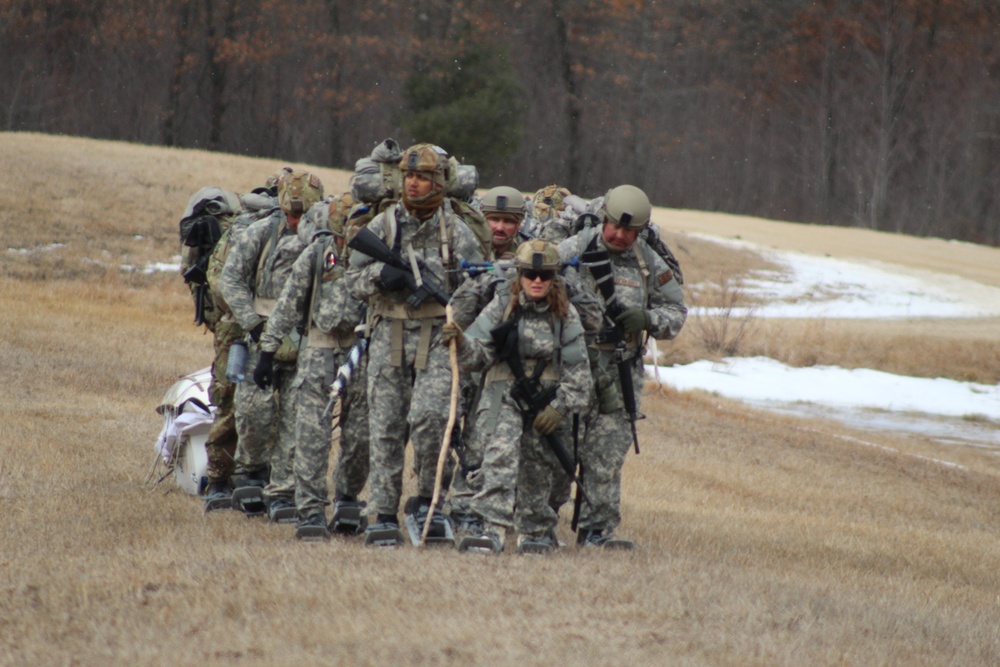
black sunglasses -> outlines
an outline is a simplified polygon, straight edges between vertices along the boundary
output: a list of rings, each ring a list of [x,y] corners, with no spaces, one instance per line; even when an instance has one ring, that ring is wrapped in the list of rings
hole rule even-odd
[[[547,282],[553,280],[556,274],[555,270],[546,270],[522,269],[520,272],[521,276],[531,281],[538,279],[540,279]]]

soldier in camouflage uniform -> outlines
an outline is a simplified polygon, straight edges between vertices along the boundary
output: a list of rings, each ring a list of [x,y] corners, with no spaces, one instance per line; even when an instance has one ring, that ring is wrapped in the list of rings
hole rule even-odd
[[[520,227],[525,218],[525,199],[519,191],[509,186],[498,186],[488,191],[483,197],[480,205],[491,234],[491,243],[487,259],[495,264],[491,271],[470,271],[470,277],[453,293],[451,303],[455,323],[462,329],[468,328],[479,314],[493,298],[499,285],[507,286],[506,269],[511,268],[516,248],[529,237],[521,232]],[[461,412],[465,420],[460,440],[453,439],[453,446],[460,455],[461,472],[454,479],[450,504],[452,521],[461,529],[476,529],[469,502],[475,492],[467,483],[466,475],[479,469],[482,461],[482,452],[475,445],[482,441],[474,436],[473,404],[477,398],[482,372],[464,372],[462,376]]]
[[[261,337],[260,346],[263,353],[272,354],[279,349],[284,338],[304,322],[309,321],[308,337],[299,354],[296,375],[292,388],[297,398],[294,465],[296,506],[299,523],[298,538],[312,534],[328,540],[325,506],[329,504],[326,477],[332,440],[330,416],[323,417],[337,373],[357,339],[355,329],[363,318],[364,304],[349,295],[344,278],[347,266],[344,230],[344,220],[353,203],[349,192],[328,201],[322,201],[311,208],[298,228],[300,239],[309,244],[295,262]],[[367,480],[369,464],[369,433],[367,399],[366,357],[362,357],[341,400],[340,419],[340,452],[334,477],[337,508],[350,504],[360,509],[358,497]],[[344,527],[337,523],[335,510],[333,529]]]
[[[248,334],[250,344],[247,372],[254,372],[254,382],[242,382],[237,386],[235,398],[238,437],[237,466],[248,475],[258,474],[270,465],[270,477],[263,494],[272,520],[290,515],[294,521],[294,478],[292,468],[294,448],[295,400],[294,382],[299,339],[298,331],[290,334],[276,352],[262,352],[258,344],[267,320],[296,260],[306,246],[297,235],[297,225],[307,209],[322,198],[322,185],[318,177],[308,172],[294,171],[282,176],[278,186],[278,208],[267,217],[248,226],[229,253],[221,277],[221,291],[236,320]]]
[[[463,370],[488,370],[476,416],[478,446],[483,450],[479,489],[471,502],[471,510],[482,522],[482,534],[489,538],[493,551],[502,551],[505,528],[517,529],[519,552],[549,551],[557,545],[553,537],[558,518],[549,503],[552,491],[566,475],[544,436],[555,435],[565,443],[571,438],[568,415],[586,409],[592,385],[582,323],[574,307],[569,303],[562,278],[558,276],[559,256],[555,246],[542,240],[532,240],[521,245],[516,254],[517,278],[510,282],[510,290],[500,290],[464,335],[456,323],[445,324],[444,339],[458,339]],[[546,406],[536,405],[527,414],[511,393],[515,375],[490,334],[499,324],[512,321],[519,340],[513,352],[520,357],[526,376],[537,377],[543,389],[555,388],[554,398]]]
[[[368,394],[371,435],[370,497],[376,520],[368,529],[374,534],[397,529],[407,431],[413,444],[418,496],[410,508],[421,526],[426,518],[434,488],[437,460],[447,421],[451,375],[448,349],[441,344],[440,331],[445,319],[444,307],[432,298],[415,307],[407,303],[406,272],[354,250],[347,275],[352,295],[368,302],[368,318],[372,324],[368,371]],[[450,271],[463,259],[473,262],[483,262],[476,237],[459,217],[442,206],[449,175],[448,155],[438,147],[420,143],[404,151],[400,165],[404,176],[402,201],[373,219],[367,228],[411,263],[422,262],[425,277],[435,282],[450,295],[462,280],[462,274]],[[445,532],[444,517],[435,511],[432,533]]]
[[[617,351],[606,335],[600,336],[590,345],[595,394],[585,421],[585,435],[580,452],[583,483],[593,504],[583,504],[577,543],[587,546],[631,546],[631,542],[615,538],[614,531],[620,523],[620,494],[621,472],[627,452],[633,441],[631,420],[624,406],[618,363],[618,354],[630,365],[637,409],[644,381],[642,354],[646,336],[670,340],[679,333],[687,314],[681,289],[674,274],[661,257],[646,243],[636,243],[639,234],[650,222],[651,206],[645,193],[635,186],[623,185],[610,190],[604,200],[600,226],[589,227],[558,245],[563,262],[579,257],[585,252],[605,250],[609,253],[615,299],[622,306],[613,323],[625,336],[624,350]],[[580,266],[581,277],[594,291],[607,310],[607,304],[594,279],[594,268]]]
[[[206,474],[207,483],[203,493],[206,512],[230,507],[229,479],[233,471],[233,458],[237,442],[233,412],[233,386],[225,377],[228,349],[234,339],[234,326],[238,337],[238,326],[226,317],[225,305],[213,292],[217,282],[211,271],[211,258],[243,208],[237,195],[214,186],[201,189],[191,197],[180,223],[182,240],[181,257],[181,271],[196,297],[196,323],[205,325],[214,335],[214,356],[208,393],[210,402],[217,408],[205,447],[208,461]]]

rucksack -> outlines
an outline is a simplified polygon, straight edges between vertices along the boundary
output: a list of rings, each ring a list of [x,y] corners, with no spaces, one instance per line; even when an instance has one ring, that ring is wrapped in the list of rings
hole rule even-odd
[[[224,231],[212,252],[209,258],[206,273],[206,277],[216,313],[215,321],[219,320],[225,314],[232,314],[222,295],[220,284],[221,275],[229,252],[234,244],[236,236],[253,223],[270,215],[276,208],[264,206],[258,209],[246,211],[235,219]],[[272,204],[274,200],[269,200]]]
[[[355,169],[350,181],[350,194],[356,202],[367,204],[377,204],[387,199],[396,199],[401,196],[403,180],[399,162],[402,155],[398,144],[390,137],[375,147],[369,157],[359,159],[355,164]]]
[[[181,272],[192,293],[195,304],[195,324],[204,324],[212,332],[220,316],[207,281],[207,271],[211,255],[225,229],[229,227],[243,207],[237,195],[216,186],[208,186],[200,189],[191,196],[179,223],[179,233],[181,244]]]

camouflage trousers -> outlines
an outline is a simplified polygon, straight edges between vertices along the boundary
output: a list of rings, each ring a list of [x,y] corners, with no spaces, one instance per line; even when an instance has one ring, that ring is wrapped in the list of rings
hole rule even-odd
[[[260,354],[258,345],[250,345],[245,380],[237,385],[235,395],[235,419],[238,438],[236,460],[237,472],[251,472],[261,470],[270,464],[270,480],[264,491],[264,495],[267,500],[279,497],[292,500],[295,492],[295,482],[292,468],[295,448],[295,423],[296,401],[294,385],[296,367],[275,362],[274,384],[271,388],[261,389],[253,382],[252,375]]]
[[[307,347],[302,350],[299,357],[295,390],[298,398],[295,431],[295,456],[293,466],[295,477],[295,500],[299,516],[303,518],[316,513],[324,513],[328,500],[327,474],[332,443],[332,409],[323,420],[322,415],[329,400],[329,394],[338,370],[347,358],[347,350]],[[334,485],[337,495],[358,496],[367,482],[369,468],[369,419],[367,399],[367,357],[362,358],[341,398],[339,416],[339,455],[334,474]]]
[[[462,420],[462,441],[461,445],[452,440],[451,445],[459,460],[459,468],[451,483],[450,509],[453,513],[471,513],[471,499],[477,491],[470,486],[466,476],[479,470],[482,464],[483,454],[482,447],[484,438],[477,436],[475,414],[477,407],[479,385],[483,374],[463,372],[461,376],[461,393],[459,407],[460,414],[465,416]]]
[[[371,450],[369,486],[372,513],[397,515],[402,491],[402,477],[407,436],[412,443],[418,495],[430,497],[433,493],[438,455],[447,423],[451,380],[451,372],[448,348],[440,343],[440,331],[444,318],[440,318],[433,323],[426,365],[422,370],[414,367],[420,335],[420,320],[405,320],[404,324],[401,366],[393,366],[391,360],[392,320],[384,319],[377,324],[372,334],[369,351],[368,374],[368,401],[370,413]]]
[[[226,482],[236,469],[234,460],[237,444],[234,401],[235,385],[226,379],[225,374],[232,342],[244,336],[241,327],[235,322],[220,321],[216,325],[214,336],[214,349],[215,355],[212,366],[209,399],[216,408],[214,419],[206,445],[206,449],[208,461],[207,476],[209,483]]]
[[[580,459],[583,471],[582,477],[583,484],[591,501],[591,506],[584,502],[581,509],[580,527],[608,532],[617,528],[621,520],[621,474],[627,454],[633,443],[630,418],[623,407],[602,414],[600,402],[595,395],[585,420],[585,433],[580,446]],[[633,372],[633,385],[637,388],[643,387],[641,366],[639,372]],[[636,389],[637,410],[642,391]],[[611,366],[615,380],[617,383],[617,368]]]
[[[491,524],[515,528],[519,534],[538,535],[556,527],[558,516],[551,506],[549,500],[554,488],[565,484],[566,475],[543,437],[530,424],[525,424],[523,413],[506,398],[499,404],[494,429],[482,429],[478,435],[479,447],[482,452],[482,467],[470,476],[469,485],[478,490],[469,503],[473,513]],[[566,428],[560,428],[556,435],[565,443],[568,432]]]

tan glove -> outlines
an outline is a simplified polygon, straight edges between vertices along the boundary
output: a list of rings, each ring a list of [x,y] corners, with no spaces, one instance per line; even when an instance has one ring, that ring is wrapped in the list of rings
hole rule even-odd
[[[461,346],[464,337],[461,327],[454,322],[447,322],[442,325],[442,340],[445,345],[448,345],[454,339],[456,346]]]
[[[548,435],[558,429],[563,419],[563,415],[557,410],[550,405],[548,405],[535,417],[533,425],[536,430],[543,435]]]

